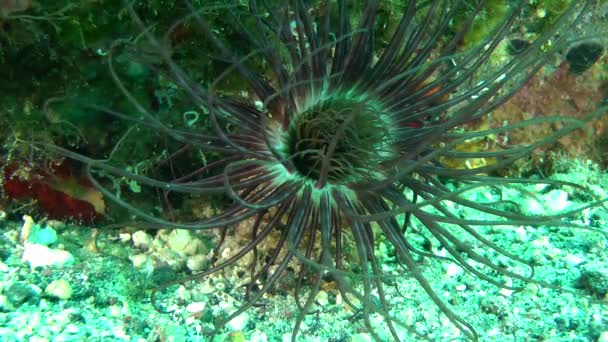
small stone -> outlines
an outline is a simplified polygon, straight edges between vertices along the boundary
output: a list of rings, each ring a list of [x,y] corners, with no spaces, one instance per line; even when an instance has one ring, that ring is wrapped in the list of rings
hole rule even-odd
[[[189,270],[193,272],[197,272],[202,270],[206,268],[210,261],[210,258],[205,255],[199,254],[189,257],[186,262],[186,266]]]
[[[132,238],[131,234],[127,233],[121,233],[120,232],[119,237],[120,242],[125,243],[126,243],[132,240]]]
[[[206,254],[208,251],[205,247],[203,242],[199,239],[197,238],[193,238],[184,248],[182,252],[183,252],[183,254],[191,256],[195,255]]]
[[[568,194],[566,191],[560,190],[551,190],[548,194],[544,195],[545,199],[544,203],[547,205],[549,210],[551,214],[555,214],[564,210],[568,208],[569,205]]]
[[[318,305],[323,306],[327,305],[329,304],[328,293],[324,291],[319,291],[316,297],[316,301]]]
[[[57,242],[58,238],[57,234],[55,230],[49,226],[42,227],[38,224],[34,224],[31,228],[28,238],[28,243],[36,243],[48,246]]]
[[[552,247],[548,237],[546,236],[541,236],[531,242],[531,245],[539,249],[548,249]]]
[[[144,231],[143,230],[139,230],[132,234],[132,239],[134,247],[139,248],[145,250],[149,249],[152,242],[152,237]]]
[[[120,326],[116,326],[111,328],[112,333],[114,338],[121,340],[128,341],[130,340],[130,337],[124,330],[125,327]]]
[[[31,342],[49,342],[49,339],[43,337],[31,336],[28,341]]]
[[[184,323],[187,326],[191,326],[199,322],[199,318],[195,315],[191,315],[191,316],[186,317]]]
[[[78,334],[80,331],[79,327],[76,325],[72,323],[70,323],[65,327],[64,331],[71,334]]]
[[[546,17],[547,13],[545,9],[543,8],[538,8],[536,11],[536,16],[541,19]]]
[[[569,266],[573,267],[583,263],[583,262],[587,260],[583,257],[576,255],[568,253],[564,258],[564,260]]]
[[[244,312],[234,318],[227,324],[229,328],[233,331],[239,331],[244,329],[247,325],[249,321],[249,316],[248,314]]]
[[[447,267],[446,272],[445,274],[446,278],[451,278],[462,273],[463,273],[463,268],[458,265],[454,263],[450,263]]]
[[[0,312],[6,312],[9,310],[10,306],[10,305],[6,296],[4,295],[0,295]]]
[[[217,284],[216,282],[214,286],[216,290],[217,291],[224,291],[226,287],[226,284],[223,282],[217,282]]]
[[[15,282],[5,291],[5,295],[8,300],[12,305],[19,306],[27,301],[33,302],[37,300],[40,294],[39,288],[31,285],[24,282]]]
[[[216,290],[214,286],[209,283],[209,281],[205,281],[200,287],[199,290],[201,294],[210,294],[216,292]]]
[[[257,330],[253,332],[250,338],[250,342],[268,342],[268,337],[265,333],[258,330]]]
[[[356,334],[351,337],[350,342],[373,342],[373,339],[369,334],[365,333],[358,333],[360,334]]]
[[[342,296],[340,292],[339,291],[336,295],[335,304],[337,306],[341,306],[343,302],[343,300]]]
[[[246,342],[246,339],[244,333],[240,331],[235,331],[237,332],[233,332],[229,333],[227,337],[224,341],[229,342]]]
[[[28,241],[29,236],[35,224],[35,223],[32,217],[28,215],[23,215],[22,219],[23,219],[24,222],[21,228],[20,236],[22,241]]]
[[[528,234],[526,228],[523,226],[519,226],[514,229],[514,231],[516,234],[515,236],[519,242],[526,242],[528,239]]]
[[[505,297],[509,297],[516,291],[509,289],[505,288],[501,288],[499,291],[499,293]],[[510,287],[513,285],[511,279],[507,279],[505,283],[505,286]]]
[[[180,301],[187,302],[191,301],[191,296],[192,298],[191,292],[187,290],[185,286],[182,285],[181,284],[175,292],[175,294],[176,298],[180,300]]]
[[[600,263],[595,263],[593,264],[585,265],[584,269],[581,274],[580,278],[580,282],[587,291],[594,295],[598,297],[605,297],[608,293],[608,266]]]
[[[72,254],[66,251],[57,249],[53,249],[41,244],[26,244],[22,257],[22,262],[28,262],[32,268],[52,266],[60,267],[70,265],[74,263],[74,258]]]
[[[62,279],[58,279],[50,283],[45,289],[45,294],[55,298],[67,300],[67,299],[71,298],[72,294],[72,288],[70,284],[66,280]]]
[[[109,317],[118,318],[122,317],[123,315],[123,313],[121,307],[117,305],[112,305],[108,307],[108,311],[107,314]]]
[[[193,239],[189,230],[181,229],[175,229],[171,231],[167,240],[167,244],[172,251],[180,253],[183,253],[185,248],[190,242]]]
[[[145,268],[148,262],[148,256],[144,254],[138,254],[130,256],[130,259],[133,265],[136,269],[141,269]]]
[[[524,289],[525,293],[526,293],[532,296],[536,296],[538,294],[539,290],[540,289],[538,285],[533,283],[528,283],[525,287]]]
[[[186,307],[186,311],[190,313],[199,313],[203,311],[206,305],[204,302],[195,302],[188,304]]]

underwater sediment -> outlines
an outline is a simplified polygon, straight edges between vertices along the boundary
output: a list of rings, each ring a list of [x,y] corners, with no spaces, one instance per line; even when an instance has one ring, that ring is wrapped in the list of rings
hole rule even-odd
[[[141,4],[115,3],[87,5],[8,3],[2,7],[3,74],[6,78],[3,123],[2,281],[0,303],[3,336],[8,340],[344,341],[389,340],[606,340],[606,190],[605,161],[606,107],[605,4],[598,2],[405,1],[401,4],[379,1],[254,1],[198,3]]]

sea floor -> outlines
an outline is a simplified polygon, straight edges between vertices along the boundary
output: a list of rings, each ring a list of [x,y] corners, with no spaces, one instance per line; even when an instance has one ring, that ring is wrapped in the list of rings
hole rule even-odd
[[[208,341],[215,318],[226,314],[244,301],[242,286],[247,265],[236,266],[219,275],[175,285],[160,293],[157,298],[172,313],[159,313],[150,302],[150,292],[158,286],[209,266],[216,234],[175,230],[145,230],[135,226],[107,229],[91,226],[78,226],[56,221],[35,221],[27,216],[19,221],[20,213],[5,213],[0,224],[0,341]],[[585,210],[572,217],[570,222],[589,225],[592,229],[584,229],[547,226],[514,226],[478,227],[482,233],[517,255],[534,261],[535,278],[556,286],[552,288],[530,284],[521,291],[510,291],[498,288],[464,271],[454,263],[426,259],[418,265],[440,297],[453,305],[452,309],[474,327],[481,341],[608,341],[608,254],[606,237],[601,232],[608,233],[608,208],[601,206]],[[215,341],[290,341],[294,319],[298,313],[291,288],[280,288],[264,297],[260,303],[232,321],[215,337]],[[437,342],[466,340],[440,311],[413,278],[393,265],[388,258],[384,267],[386,274],[395,274],[396,287],[386,286],[393,313]],[[531,212],[571,209],[607,195],[608,176],[590,164],[572,162],[573,167],[551,177],[587,186],[592,190],[588,193],[568,187],[523,185],[526,191],[535,194],[523,196],[521,191],[503,190],[505,194]],[[361,318],[347,306],[330,284],[326,284],[316,300],[314,313],[305,317],[298,341],[371,341]],[[238,228],[229,233],[224,249],[219,254],[224,258],[230,256],[243,242]],[[473,198],[488,198],[488,188],[481,188],[467,195]],[[475,212],[455,206],[452,212],[474,219]],[[420,340],[401,328],[402,341]],[[479,252],[494,257],[477,242],[471,241]],[[379,324],[378,332],[384,337],[387,331]],[[382,322],[378,317],[372,317],[372,324]]]

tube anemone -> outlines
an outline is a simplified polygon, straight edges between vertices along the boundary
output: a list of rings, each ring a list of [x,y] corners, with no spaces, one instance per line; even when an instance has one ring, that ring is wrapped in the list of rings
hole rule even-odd
[[[497,58],[499,47],[513,28],[528,1],[514,1],[501,21],[480,41],[464,49],[462,42],[486,5],[477,0],[473,9],[462,1],[405,1],[402,14],[389,34],[379,23],[379,0],[353,4],[344,0],[311,2],[296,0],[273,6],[272,2],[250,0],[248,5],[232,4],[214,7],[235,23],[240,41],[253,49],[243,53],[212,28],[206,16],[210,10],[191,8],[191,13],[177,23],[172,30],[187,24],[196,27],[226,68],[212,80],[195,81],[177,61],[163,39],[157,39],[132,9],[131,14],[164,62],[153,66],[188,96],[194,109],[206,114],[210,131],[169,125],[135,99],[115,73],[110,55],[110,68],[119,86],[137,108],[139,117],[108,111],[114,115],[161,133],[185,147],[219,155],[216,161],[183,172],[178,179],[164,180],[128,172],[106,160],[95,160],[58,148],[54,150],[87,163],[92,181],[108,197],[154,225],[194,230],[225,229],[246,221],[251,238],[241,249],[204,272],[188,279],[199,279],[228,268],[249,253],[254,255],[244,304],[215,323],[217,329],[252,306],[279,285],[293,263],[299,264],[293,293],[299,309],[291,337],[295,341],[324,281],[332,281],[344,300],[359,316],[374,340],[384,341],[373,317],[380,317],[391,339],[400,340],[399,326],[422,338],[426,337],[394,313],[386,292],[396,277],[413,277],[465,339],[478,340],[477,331],[436,293],[432,281],[424,277],[419,261],[422,256],[453,261],[469,273],[501,288],[519,289],[527,283],[534,282],[532,264],[484,234],[480,226],[539,224],[565,225],[560,216],[526,216],[510,203],[472,201],[463,194],[470,189],[521,184],[527,180],[486,176],[601,115],[597,111],[579,120],[554,117],[468,133],[462,127],[486,116],[516,93],[566,43],[567,31],[577,23],[590,1],[575,1],[547,32],[543,32],[516,56]],[[124,176],[142,185],[184,195],[217,194],[227,197],[229,205],[218,215],[194,222],[173,222],[153,215],[114,194],[94,174]],[[466,152],[457,148],[466,141],[537,124],[564,120],[568,124],[530,145],[505,147],[499,150]],[[397,272],[384,271],[377,248],[378,240],[392,246]],[[445,160],[493,159],[492,164],[462,169],[446,167]],[[424,250],[413,241],[418,233],[445,251],[443,257]],[[455,204],[492,218],[477,220],[457,217],[451,209]],[[274,234],[279,234],[272,251],[259,258],[258,248]],[[501,258],[492,258],[470,246],[472,241]],[[466,184],[464,188],[450,191],[445,180]],[[227,91],[226,84],[239,79],[239,92]],[[509,259],[509,268],[497,260]]]

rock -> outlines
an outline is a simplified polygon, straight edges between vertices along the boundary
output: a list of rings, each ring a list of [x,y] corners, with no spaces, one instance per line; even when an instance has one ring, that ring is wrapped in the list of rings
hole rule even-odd
[[[43,245],[48,246],[58,241],[58,237],[55,230],[49,226],[42,227],[36,223],[31,229],[28,238],[28,242],[34,244],[39,244]]]
[[[188,304],[186,307],[186,311],[190,313],[199,313],[203,311],[206,305],[205,302],[195,302]]]
[[[191,234],[189,230],[181,229],[173,229],[169,235],[167,240],[167,244],[172,251],[180,253],[184,253],[183,252],[185,248],[192,239]]]
[[[369,334],[365,333],[354,334],[350,339],[350,342],[372,342],[373,340],[373,339]]]
[[[268,342],[268,338],[266,334],[266,333],[257,330],[253,332],[250,339],[250,342]]]
[[[75,260],[72,254],[66,251],[57,249],[53,249],[41,244],[26,244],[22,257],[22,262],[28,262],[32,268],[52,266],[61,267],[73,264]]]
[[[544,196],[544,202],[547,206],[550,214],[556,214],[567,209],[570,204],[568,197],[568,193],[566,191],[557,189],[551,191]]]
[[[132,238],[133,244],[136,248],[139,248],[143,250],[148,250],[150,247],[152,243],[152,237],[144,231],[143,230],[139,230],[132,234]]]
[[[186,262],[186,266],[190,271],[197,272],[204,270],[210,263],[210,259],[207,255],[198,254],[188,258]]]
[[[322,290],[318,292],[316,298],[315,298],[318,305],[323,306],[325,306],[329,304],[329,296],[327,292]]]
[[[58,279],[50,283],[45,289],[45,294],[52,297],[65,300],[71,298],[72,294],[72,288],[69,282],[63,279]]]
[[[604,297],[608,292],[608,266],[601,264],[591,264],[589,265],[585,265],[584,269],[581,274],[580,279],[580,284],[588,291],[592,294],[599,297]]]
[[[245,312],[244,312],[234,318],[229,322],[227,324],[229,328],[233,331],[240,331],[244,329],[247,325],[249,321],[249,315]]]
[[[24,282],[14,282],[5,292],[6,298],[11,304],[15,306],[19,306],[24,303],[28,301],[37,302],[41,292],[40,288],[36,287]]]
[[[144,269],[149,263],[149,259],[147,255],[142,253],[140,254],[133,255],[129,257],[133,265],[136,269]]]
[[[227,342],[246,342],[247,340],[243,332],[239,331],[235,331],[237,332],[233,332],[229,333],[227,337],[224,341]]]

